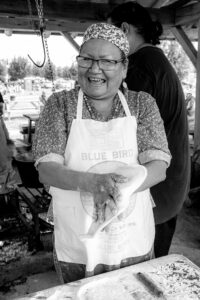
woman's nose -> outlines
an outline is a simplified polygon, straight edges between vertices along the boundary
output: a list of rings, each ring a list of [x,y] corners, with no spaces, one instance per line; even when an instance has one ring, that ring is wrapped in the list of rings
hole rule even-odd
[[[92,64],[90,68],[92,71],[97,71],[101,70],[99,66],[99,61],[95,60],[92,62]]]

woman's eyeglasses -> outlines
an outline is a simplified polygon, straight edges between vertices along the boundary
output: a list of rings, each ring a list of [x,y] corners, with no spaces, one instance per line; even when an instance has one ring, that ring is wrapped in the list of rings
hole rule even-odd
[[[76,58],[78,65],[79,66],[85,68],[91,68],[94,62],[96,62],[101,70],[110,71],[115,70],[116,65],[121,62],[125,60],[123,59],[118,60],[100,59],[93,59],[88,57],[80,56],[80,55],[76,57]]]

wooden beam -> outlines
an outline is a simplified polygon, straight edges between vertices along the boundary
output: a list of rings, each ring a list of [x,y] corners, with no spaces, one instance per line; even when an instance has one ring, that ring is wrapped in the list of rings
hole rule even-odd
[[[106,0],[102,1],[82,0],[44,0],[44,16],[47,30],[61,32],[59,31],[67,32],[71,31],[76,32],[84,31],[92,23],[105,21],[108,12],[112,10],[115,5],[123,2],[125,0]],[[19,29],[24,30],[32,30],[32,23],[37,29],[38,25],[38,19],[37,10],[35,5],[35,1],[31,1],[32,5],[32,12],[33,22],[31,20],[27,3],[25,0],[0,0],[0,28],[10,28],[15,30]],[[192,23],[197,21],[200,16],[200,3],[189,5],[175,9],[171,6],[164,6],[159,9],[147,7],[148,6],[156,1],[157,5],[165,2],[165,0],[147,0],[139,0],[146,3],[146,7],[152,16],[154,20],[159,20],[165,29],[178,25],[183,25],[183,23]],[[185,4],[187,0],[183,0]],[[181,1],[176,1],[175,3],[180,2]]]
[[[196,102],[195,115],[195,119],[194,138],[194,150],[200,149],[200,21],[199,19],[198,26],[198,45],[197,64],[197,68],[196,87]]]
[[[91,23],[105,21],[107,16],[108,12],[112,10],[116,4],[123,3],[123,0],[111,0],[95,2],[90,0],[85,1],[65,0],[45,0],[44,3],[44,18],[50,22],[54,20],[61,22],[66,22],[66,20],[80,22],[79,25],[84,25],[85,22],[89,22]],[[9,19],[22,17],[21,18],[25,19],[30,18],[29,13],[27,2],[24,0],[0,0],[0,17],[11,18]],[[161,23],[170,26],[174,26],[174,17],[175,11],[174,9],[170,10],[166,7],[159,9],[152,9],[147,7],[150,13],[161,21]],[[35,5],[35,1],[32,1],[32,14],[34,19],[38,17],[37,12]],[[12,22],[12,20],[9,21]]]
[[[43,2],[43,7],[44,17],[47,19],[57,19],[65,21],[67,18],[73,20],[78,19],[82,22],[89,20],[95,20],[93,19],[101,20],[105,15],[108,11],[108,9],[112,8],[116,3],[112,1],[112,4],[108,3],[102,2],[97,3],[89,1],[64,0],[63,0],[47,0]],[[25,17],[29,16],[29,11],[27,1],[23,0],[0,0],[0,14],[6,16],[17,17],[21,16]],[[35,1],[31,1],[32,5],[32,13],[33,17],[37,17],[38,15],[35,3]]]
[[[179,1],[176,1],[169,5],[169,7],[173,9],[178,9],[176,8],[182,7],[189,3],[190,2],[192,1],[190,0],[183,0]]]
[[[171,31],[174,35],[183,48],[189,58],[193,64],[196,69],[197,63],[197,51],[188,37],[184,31],[180,26],[176,26],[178,27],[173,27],[172,26]]]
[[[158,0],[147,0],[149,1],[144,0],[140,0],[136,2],[140,3],[139,4],[147,8],[149,7],[153,7],[153,6],[155,2],[156,1]],[[123,2],[122,0],[121,3]]]
[[[200,3],[196,3],[192,5],[188,5],[184,7],[182,7],[176,10],[175,20],[175,24],[176,26],[180,26],[188,24],[191,24],[198,21],[200,18]]]
[[[183,30],[186,34],[190,41],[196,41],[197,43],[198,39],[198,32],[197,28],[193,29],[195,28],[186,28],[182,27]],[[169,29],[164,29],[163,33],[161,37],[161,40],[174,40],[177,38],[174,35],[172,31],[172,27]]]
[[[72,45],[77,52],[79,52],[80,47],[79,46],[76,42],[68,32],[61,32],[61,33],[66,40]]]
[[[170,1],[168,0],[154,0],[154,1],[151,5],[152,8],[159,8],[165,5]]]
[[[65,21],[56,20],[52,19],[54,20],[47,20],[45,21],[46,29],[52,32],[58,32],[62,31],[71,32],[80,32],[85,31],[88,26],[93,22],[89,21],[82,23],[78,20],[74,21],[66,19]],[[26,18],[19,17],[13,18],[1,18],[0,16],[0,29],[3,29],[8,28],[13,30],[26,31],[24,30],[30,31],[34,31],[34,29],[32,26],[30,19]],[[34,26],[36,29],[36,31],[39,31],[39,23],[38,19],[33,22]]]
[[[21,30],[12,30],[12,34],[15,35],[13,34],[20,35],[18,34],[25,35],[35,35],[37,34],[33,31]],[[57,36],[60,35],[60,32],[51,32],[52,37],[53,36]],[[0,33],[3,34],[5,33],[5,30],[0,28]]]

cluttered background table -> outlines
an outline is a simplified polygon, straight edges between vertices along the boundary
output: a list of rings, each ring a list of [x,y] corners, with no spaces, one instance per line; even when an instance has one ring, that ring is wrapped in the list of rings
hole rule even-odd
[[[176,300],[181,300],[200,299],[200,268],[198,267],[185,257],[181,255],[173,254],[117,270],[70,283],[58,286],[31,294],[16,299],[23,300],[27,299],[35,300],[39,299],[58,300],[66,299],[79,300],[131,300],[135,299],[140,300],[151,300],[155,299]]]

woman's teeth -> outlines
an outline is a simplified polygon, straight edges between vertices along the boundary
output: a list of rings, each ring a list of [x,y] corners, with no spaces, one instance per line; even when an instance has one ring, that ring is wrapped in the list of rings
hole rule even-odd
[[[88,78],[90,82],[99,83],[103,83],[106,81],[104,79],[94,78]]]

